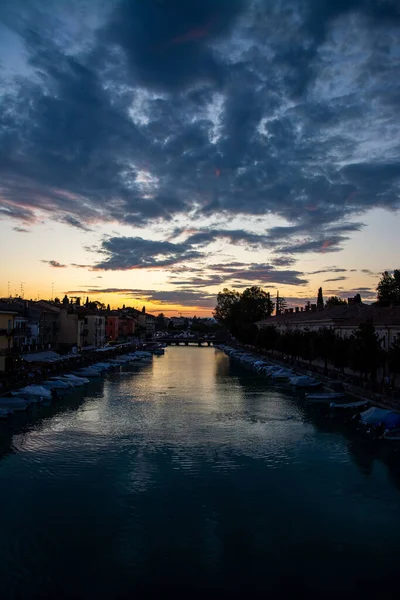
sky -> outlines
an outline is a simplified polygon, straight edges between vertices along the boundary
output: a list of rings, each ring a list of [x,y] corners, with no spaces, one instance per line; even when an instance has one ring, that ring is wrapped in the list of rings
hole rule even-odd
[[[0,296],[17,295],[35,299],[67,295],[100,300],[115,307],[125,304],[169,315],[212,315],[217,293],[225,287],[241,290],[255,284],[275,295],[277,291],[294,306],[315,299],[321,285],[325,295],[347,297],[359,292],[364,301],[372,302],[381,271],[399,268],[400,240],[400,4],[395,0],[121,0],[2,0],[0,7]]]

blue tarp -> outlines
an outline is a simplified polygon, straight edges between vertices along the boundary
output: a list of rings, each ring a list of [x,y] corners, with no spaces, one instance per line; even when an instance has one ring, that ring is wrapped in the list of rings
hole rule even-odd
[[[382,424],[388,429],[392,429],[400,426],[400,414],[392,411],[375,407],[371,407],[371,408],[361,413],[360,418],[361,422],[365,424],[376,426],[377,425]]]
[[[395,428],[400,427],[400,414],[393,412],[391,414],[386,417],[383,421],[386,427],[386,428],[390,430]]]
[[[375,407],[372,407],[361,413],[360,418],[361,422],[371,425],[377,425],[383,422],[385,418],[393,412],[388,410]]]

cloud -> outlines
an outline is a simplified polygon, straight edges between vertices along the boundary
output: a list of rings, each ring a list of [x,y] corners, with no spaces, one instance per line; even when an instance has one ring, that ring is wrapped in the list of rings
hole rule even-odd
[[[25,228],[16,226],[17,227],[13,227],[13,231],[19,232],[22,233],[28,233],[31,231]]]
[[[307,273],[310,275],[325,273],[336,273],[347,272],[347,269],[339,267],[333,266],[331,267],[327,267],[324,269],[322,269],[314,271]]]
[[[51,267],[56,268],[65,268],[68,266],[63,264],[62,264],[57,261],[53,260],[41,260],[42,263],[45,263],[50,265]]]
[[[82,294],[86,295],[97,294],[117,294],[133,300],[137,300],[151,302],[161,304],[175,304],[183,306],[187,306],[201,308],[215,308],[216,298],[215,294],[207,294],[194,291],[180,290],[164,291],[140,289],[122,288],[111,287],[109,288],[100,288],[91,286],[89,289],[71,290],[64,293],[69,294]]]
[[[102,241],[101,252],[105,255],[104,259],[95,265],[94,269],[111,270],[127,270],[137,268],[154,268],[171,266],[184,260],[188,261],[202,257],[202,253],[192,249],[190,245],[175,243],[176,244],[166,241],[154,241],[148,240],[138,237],[113,237]]]
[[[348,278],[344,276],[340,276],[340,277],[325,279],[324,282],[328,282],[341,281],[348,279]]]
[[[101,225],[161,226],[166,236],[174,230],[178,217],[197,230],[185,242],[156,247],[112,238],[102,245],[97,267],[106,270],[175,265],[179,256],[191,261],[210,243],[221,240],[254,248],[266,248],[278,255],[273,264],[284,267],[298,254],[337,252],[363,225],[356,220],[374,206],[396,211],[400,206],[400,123],[398,117],[400,85],[397,75],[397,41],[400,31],[399,3],[395,0],[332,2],[311,0],[279,2],[220,0],[151,2],[120,0],[96,5],[97,12],[80,0],[58,5],[55,19],[45,13],[41,0],[3,4],[0,18],[21,44],[19,77],[3,79],[0,107],[0,218],[30,225],[45,216],[85,231]],[[240,216],[262,220],[272,213],[288,225],[266,229],[264,234],[253,233],[248,225],[241,230],[223,231],[218,223]],[[206,218],[211,225],[208,231],[202,228]]]

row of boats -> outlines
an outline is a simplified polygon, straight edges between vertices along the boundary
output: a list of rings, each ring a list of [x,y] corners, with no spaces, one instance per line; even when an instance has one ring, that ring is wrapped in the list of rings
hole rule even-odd
[[[152,358],[153,353],[146,351],[137,351],[109,359],[105,362],[98,362],[88,367],[79,368],[69,373],[50,377],[46,380],[37,384],[25,386],[11,393],[11,396],[0,396],[0,418],[7,418],[15,412],[24,411],[31,405],[50,401],[71,391],[72,389],[83,386],[88,383],[92,378],[98,378],[106,372],[136,361],[145,361]]]
[[[352,411],[368,433],[380,432],[384,438],[389,440],[400,441],[400,414],[394,411],[375,407],[367,408],[370,403],[368,399],[349,401],[346,397],[346,391],[342,382],[332,382],[330,386],[331,390],[305,394],[306,402],[312,404],[325,404],[331,409],[341,411]],[[267,377],[271,382],[282,383],[288,383],[296,388],[316,388],[322,386],[322,382],[310,375],[298,375],[292,369],[281,366],[261,358],[255,354],[224,345],[218,347],[231,358]]]

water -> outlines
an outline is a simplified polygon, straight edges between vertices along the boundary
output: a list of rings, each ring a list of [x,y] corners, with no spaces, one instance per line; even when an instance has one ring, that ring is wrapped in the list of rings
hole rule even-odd
[[[122,373],[114,373],[31,417],[16,417],[13,426],[0,424],[0,599],[140,598],[167,597],[285,597],[289,595],[315,597],[361,596],[396,591],[400,542],[400,455],[385,443],[373,443],[337,419],[327,418],[326,409],[307,408],[288,388],[273,388],[262,378],[235,365],[222,353],[211,348],[172,348],[146,365],[135,365]]]

